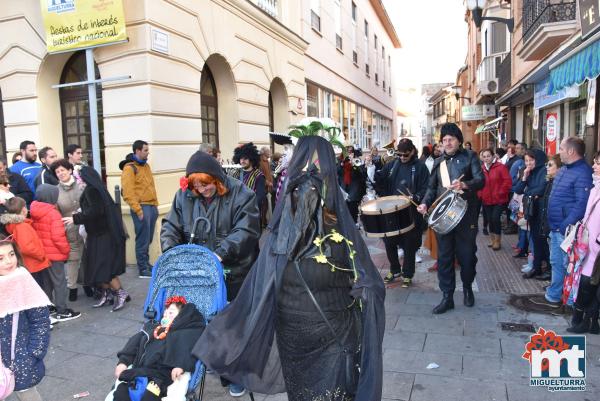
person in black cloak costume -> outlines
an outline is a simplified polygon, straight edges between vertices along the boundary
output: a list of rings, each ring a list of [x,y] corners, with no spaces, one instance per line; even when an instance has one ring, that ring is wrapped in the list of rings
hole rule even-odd
[[[385,290],[381,277],[371,261],[367,247],[356,229],[337,182],[337,165],[332,145],[320,136],[304,136],[299,139],[289,167],[288,183],[284,200],[277,205],[264,246],[236,298],[227,308],[213,319],[193,349],[193,353],[212,370],[254,392],[273,394],[287,391],[289,400],[380,400],[382,389],[382,343],[385,326],[384,298]],[[320,253],[313,241],[330,233],[333,228],[352,243],[358,278],[353,282],[353,275],[317,262],[314,257]],[[348,251],[332,241],[327,241],[326,255],[336,266],[351,267]],[[306,282],[332,327],[325,322],[302,282]]]
[[[126,301],[130,300],[130,296],[122,287],[118,276],[125,272],[125,244],[126,238],[120,211],[105,187],[100,176],[92,167],[83,166],[79,175],[86,185],[80,199],[81,212],[75,214],[71,217],[66,217],[62,220],[68,224],[84,225],[87,235],[85,247],[82,258],[84,286],[101,287],[101,296],[99,301],[94,307],[104,306],[114,299],[113,312],[122,309]]]

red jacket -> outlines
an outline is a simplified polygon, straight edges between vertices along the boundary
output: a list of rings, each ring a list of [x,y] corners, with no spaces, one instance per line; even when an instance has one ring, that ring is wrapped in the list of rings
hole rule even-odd
[[[482,169],[485,176],[485,185],[483,189],[478,192],[478,196],[482,201],[484,205],[502,205],[507,204],[512,185],[512,181],[508,169],[502,163],[495,161],[491,166],[489,170],[482,163]]]
[[[51,204],[37,201],[33,201],[30,207],[30,214],[33,221],[33,227],[38,234],[43,244],[46,253],[50,261],[64,261],[68,260],[70,249],[61,215],[55,206]]]
[[[20,215],[5,213],[0,216],[0,223],[4,224],[7,233],[13,236],[14,241],[18,246],[23,259],[23,263],[30,273],[35,273],[43,270],[49,267],[51,263],[46,254],[41,240],[32,226],[32,221]]]

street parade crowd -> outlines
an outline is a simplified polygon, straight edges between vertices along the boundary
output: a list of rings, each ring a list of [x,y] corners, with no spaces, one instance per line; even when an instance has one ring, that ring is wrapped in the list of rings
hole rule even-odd
[[[318,121],[294,129],[289,135],[270,134],[281,154],[247,143],[236,148],[230,163],[219,150],[204,143],[190,158],[170,209],[160,224],[160,247],[164,257],[194,244],[209,249],[209,262],[222,267],[227,307],[208,317],[205,306],[186,298],[183,292],[163,297],[158,318],[149,319],[119,352],[111,398],[115,400],[159,400],[194,370],[198,359],[238,398],[248,391],[270,394],[286,392],[289,400],[381,400],[385,284],[399,281],[403,288],[411,286],[422,246],[436,262],[429,270],[437,273],[442,299],[432,312],[437,315],[453,310],[457,269],[461,279],[464,306],[471,307],[476,303],[472,286],[476,275],[478,234],[486,236],[493,251],[502,249],[502,235],[515,235],[514,258],[523,258],[523,279],[546,280],[545,294],[530,301],[553,309],[566,308],[572,312],[570,332],[599,334],[600,291],[600,151],[593,154],[593,167],[587,163],[585,144],[578,136],[563,139],[558,155],[548,156],[541,148],[513,141],[475,152],[454,123],[442,125],[439,143],[427,145],[419,152],[411,140],[404,138],[381,149],[364,150],[340,140]],[[0,330],[1,364],[0,400],[14,392],[19,400],[43,400],[36,387],[44,377],[44,361],[52,325],[82,316],[68,306],[83,294],[96,300],[93,306],[119,312],[131,298],[119,277],[125,272],[125,243],[128,236],[122,220],[121,207],[109,193],[99,172],[83,163],[82,147],[69,144],[63,159],[50,146],[39,149],[33,141],[24,141],[10,163],[0,159]],[[146,142],[137,139],[120,165],[122,197],[129,207],[134,229],[135,253],[139,278],[157,279],[149,253],[158,218],[158,200]],[[363,237],[382,238],[390,269],[383,278],[371,259]]]

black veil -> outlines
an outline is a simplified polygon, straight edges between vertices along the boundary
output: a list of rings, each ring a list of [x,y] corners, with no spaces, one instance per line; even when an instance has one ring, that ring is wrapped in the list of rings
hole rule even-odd
[[[79,175],[86,185],[91,187],[98,191],[106,214],[106,221],[109,227],[111,233],[111,237],[118,246],[125,242],[125,233],[121,214],[119,205],[116,204],[106,188],[100,176],[96,170],[89,166],[85,166],[80,169]]]
[[[291,196],[287,194],[285,199],[279,202],[269,225],[269,233],[258,257],[235,300],[209,324],[192,352],[210,368],[231,381],[243,385],[251,391],[269,394],[284,392],[285,388],[275,338],[276,296],[289,255],[274,252],[279,235],[289,228],[284,224],[280,225],[287,200]],[[362,301],[361,371],[355,401],[380,400],[382,388],[382,343],[385,326],[384,300],[385,290],[381,277],[371,260],[368,249],[355,226],[337,182],[337,164],[332,145],[324,138],[317,136],[304,136],[299,139],[288,169],[287,181],[292,182],[300,177],[314,163],[319,169],[318,175],[323,184],[322,198],[325,207],[336,214],[340,233],[354,244],[356,267],[360,276],[352,291],[352,295]]]

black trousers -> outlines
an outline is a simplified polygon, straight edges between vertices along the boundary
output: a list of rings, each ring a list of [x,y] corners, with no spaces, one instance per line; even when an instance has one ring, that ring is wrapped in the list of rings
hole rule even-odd
[[[591,278],[585,275],[581,275],[580,280],[578,291],[577,298],[575,302],[575,307],[580,310],[584,310],[588,314],[593,314],[598,312],[600,305],[600,301],[597,292],[600,290],[598,285],[591,285]],[[533,252],[537,252],[535,247]]]
[[[469,201],[468,208],[462,220],[452,231],[444,235],[436,234],[438,245],[438,272],[439,288],[444,292],[454,293],[456,282],[454,264],[455,258],[460,265],[461,280],[466,287],[471,286],[476,274],[477,253],[476,239],[478,227],[477,228],[478,206],[474,202]]]
[[[349,211],[355,223],[356,223],[358,218],[359,208],[360,201],[346,201]]]
[[[385,246],[387,257],[390,264],[390,272],[394,274],[402,273],[403,277],[407,278],[411,278],[414,276],[415,268],[415,261],[416,253],[421,245],[421,230],[417,227],[407,233],[392,237],[388,237],[383,239]],[[398,247],[402,248],[404,253],[402,267],[400,266],[398,254]]]
[[[530,230],[531,230],[530,236],[533,243],[533,268],[536,272],[541,273],[542,264],[543,260],[547,262],[549,267],[549,246],[548,241],[545,236],[541,235],[541,222],[539,218],[535,217],[528,221]]]
[[[484,221],[485,225],[487,220],[489,227],[489,232],[491,233],[501,235],[501,214],[505,207],[504,205],[483,205]]]

